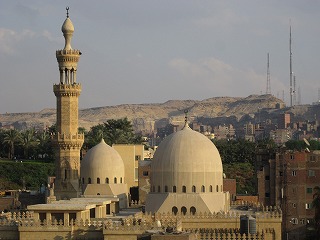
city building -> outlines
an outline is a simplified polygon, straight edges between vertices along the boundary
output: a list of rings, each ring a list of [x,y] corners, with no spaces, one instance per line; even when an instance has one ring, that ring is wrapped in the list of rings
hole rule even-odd
[[[259,168],[257,171],[259,201],[266,206],[271,205],[281,206],[283,217],[283,223],[282,230],[284,239],[305,239],[308,234],[308,231],[314,218],[315,211],[312,207],[313,196],[315,187],[319,186],[320,180],[320,151],[300,151],[290,151],[286,150],[278,153],[274,156],[266,154],[264,156],[260,155]]]

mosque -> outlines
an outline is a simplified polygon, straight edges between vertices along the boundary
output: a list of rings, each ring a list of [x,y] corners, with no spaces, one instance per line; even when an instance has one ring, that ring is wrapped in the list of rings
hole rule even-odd
[[[60,81],[53,88],[57,104],[57,133],[53,136],[53,140],[56,152],[56,175],[55,182],[50,187],[50,193],[45,204],[29,205],[27,213],[13,215],[7,219],[0,221],[0,239],[7,239],[117,239],[121,240],[132,239],[177,239],[181,240],[188,239],[245,239],[248,234],[254,239],[280,240],[282,216],[280,208],[252,205],[250,211],[237,210],[234,205],[230,205],[230,198],[229,193],[223,191],[223,167],[219,152],[213,143],[205,136],[191,129],[186,118],[184,127],[179,131],[168,136],[162,141],[156,151],[151,164],[150,191],[146,196],[145,212],[141,211],[140,205],[130,203],[124,163],[120,155],[113,147],[106,144],[103,140],[87,152],[84,159],[80,162],[80,150],[84,140],[84,136],[78,132],[78,101],[81,91],[81,84],[77,82],[77,65],[82,52],[71,48],[71,41],[74,30],[67,8],[67,17],[62,26],[62,30],[65,41],[64,49],[55,51],[59,67]]]

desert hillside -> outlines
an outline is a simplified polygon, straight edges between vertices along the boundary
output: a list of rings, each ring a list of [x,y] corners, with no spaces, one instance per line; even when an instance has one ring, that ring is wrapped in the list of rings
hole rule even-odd
[[[104,122],[109,119],[127,118],[132,121],[136,131],[148,132],[153,130],[170,122],[175,123],[183,122],[184,118],[184,110],[188,109],[190,119],[210,119],[210,123],[214,125],[215,119],[219,122],[230,119],[234,122],[242,122],[254,117],[258,114],[265,118],[271,117],[274,115],[285,111],[294,113],[296,118],[300,120],[302,118],[312,120],[319,109],[318,105],[310,105],[296,106],[292,108],[285,108],[283,101],[271,95],[251,95],[245,98],[235,97],[214,97],[200,101],[194,100],[170,100],[164,103],[142,104],[124,104],[115,106],[111,106],[83,109],[79,110],[79,126],[84,127],[89,130],[91,126]],[[55,109],[43,109],[42,111],[30,113],[12,113],[0,114],[0,122],[2,126],[9,125],[13,125],[18,129],[22,129],[31,127],[42,128],[54,124],[56,117]]]

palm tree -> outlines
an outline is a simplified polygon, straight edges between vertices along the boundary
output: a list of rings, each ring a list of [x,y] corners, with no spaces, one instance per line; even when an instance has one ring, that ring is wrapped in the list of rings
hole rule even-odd
[[[38,143],[38,142],[35,136],[35,132],[34,129],[28,129],[22,133],[22,145],[24,149],[24,156],[27,160],[29,156],[29,150],[36,146]]]
[[[8,158],[13,160],[14,154],[15,145],[20,143],[21,141],[20,133],[16,130],[14,129],[12,129],[5,132],[4,137],[3,143],[7,145],[8,145],[9,149],[8,154]]]

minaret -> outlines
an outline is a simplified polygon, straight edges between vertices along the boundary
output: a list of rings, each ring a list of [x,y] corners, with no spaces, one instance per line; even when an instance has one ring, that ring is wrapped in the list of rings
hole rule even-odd
[[[74,27],[69,17],[68,6],[67,9],[67,17],[63,24],[61,29],[65,39],[65,46],[63,50],[56,50],[56,56],[58,63],[60,75],[60,81],[58,84],[54,84],[53,89],[56,99],[57,104],[56,133],[54,137],[54,142],[56,153],[56,158],[55,162],[56,166],[55,193],[57,200],[68,199],[80,196],[80,150],[84,141],[84,135],[78,133],[78,100],[81,90],[81,84],[76,82],[77,63],[78,63],[81,53],[79,50],[75,50],[71,48],[71,39],[74,31]]]

